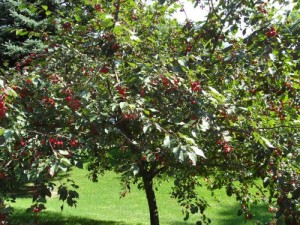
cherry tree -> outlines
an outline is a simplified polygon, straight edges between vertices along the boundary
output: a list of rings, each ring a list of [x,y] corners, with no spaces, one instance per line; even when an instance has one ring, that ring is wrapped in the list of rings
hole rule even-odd
[[[250,203],[268,198],[274,220],[269,224],[297,224],[299,220],[299,107],[299,54],[293,50],[300,48],[295,35],[299,31],[298,22],[289,21],[296,11],[284,16],[278,14],[272,4],[238,1],[194,1],[195,7],[208,6],[209,12],[205,21],[195,22],[187,20],[185,24],[179,24],[172,14],[183,6],[176,1],[160,1],[147,4],[142,1],[82,1],[83,7],[74,6],[68,13],[55,13],[56,17],[49,17],[49,21],[56,26],[55,35],[46,32],[40,33],[46,48],[40,52],[29,55],[16,64],[15,68],[3,69],[3,76],[0,105],[1,131],[0,179],[2,192],[7,193],[15,186],[29,181],[35,183],[33,210],[39,211],[44,208],[42,203],[54,184],[49,181],[60,171],[67,171],[72,166],[82,167],[82,161],[87,161],[91,180],[97,181],[99,175],[110,169],[121,174],[124,185],[123,195],[127,194],[129,186],[135,184],[144,189],[148,201],[151,225],[160,224],[153,184],[157,180],[171,177],[175,180],[171,193],[185,211],[185,220],[191,214],[200,213],[199,224],[212,222],[203,214],[209,203],[197,191],[198,185],[205,185],[212,190],[225,187],[228,196],[234,195],[241,205],[239,213],[249,220],[253,216],[250,209]],[[71,205],[76,204],[77,193],[60,185],[59,190],[60,197]],[[250,34],[244,38],[235,35],[240,29],[251,30]],[[249,188],[257,188],[257,194],[251,194]],[[2,211],[0,219],[5,220],[6,212]],[[258,178],[264,182],[262,186],[257,183]]]

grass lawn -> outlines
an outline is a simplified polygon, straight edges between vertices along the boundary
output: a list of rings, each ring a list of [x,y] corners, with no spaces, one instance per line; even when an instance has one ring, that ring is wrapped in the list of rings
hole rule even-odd
[[[25,209],[31,205],[31,199],[24,198],[18,199],[15,205],[15,212],[12,218],[11,225],[26,225],[30,224],[51,225],[97,225],[144,225],[149,224],[148,208],[145,195],[143,191],[133,187],[130,194],[125,197],[120,199],[119,194],[121,190],[120,179],[116,174],[109,172],[104,176],[100,178],[98,183],[94,183],[88,180],[86,170],[73,169],[71,177],[80,187],[78,191],[80,196],[77,207],[69,207],[65,205],[63,212],[60,211],[61,201],[56,197],[49,199],[47,203],[47,210],[39,214],[38,219],[38,223],[34,223],[34,215],[31,213],[25,213]],[[211,207],[207,209],[207,214],[212,220],[212,225],[237,225],[245,223],[243,217],[237,217],[238,205],[234,198],[227,197],[225,190],[221,190],[215,193],[215,197],[210,197],[210,192],[204,188],[200,190],[207,199]],[[193,214],[187,222],[183,221],[183,216],[180,208],[175,200],[170,198],[168,193],[170,192],[171,183],[164,182],[156,192],[160,216],[160,221],[162,225],[192,225],[197,221],[198,217]],[[246,224],[255,224],[256,220],[266,221],[271,216],[267,211],[267,205],[258,205],[255,209],[255,215],[252,221]]]

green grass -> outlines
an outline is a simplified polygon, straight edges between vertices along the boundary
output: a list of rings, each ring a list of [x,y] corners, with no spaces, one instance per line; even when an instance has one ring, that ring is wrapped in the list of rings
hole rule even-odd
[[[24,198],[18,199],[15,205],[15,212],[11,219],[11,225],[18,225],[36,224],[45,225],[97,225],[144,225],[149,224],[148,208],[144,192],[132,186],[131,193],[124,198],[120,198],[119,194],[121,190],[120,179],[116,174],[110,172],[100,178],[98,183],[94,183],[88,180],[85,170],[75,169],[72,173],[71,178],[76,181],[80,187],[78,190],[80,196],[77,207],[69,207],[65,205],[63,212],[60,211],[61,201],[56,197],[48,199],[46,211],[40,213],[38,217],[38,223],[34,222],[36,219],[32,213],[25,213],[25,209],[31,205],[31,199]],[[211,207],[207,209],[207,214],[213,221],[212,225],[221,225],[244,224],[244,218],[237,216],[238,204],[233,198],[227,197],[225,190],[221,190],[215,193],[215,197],[211,197],[210,192],[204,188],[199,191],[206,197]],[[164,181],[158,188],[156,192],[160,216],[160,221],[162,225],[192,225],[197,221],[198,217],[193,214],[187,222],[183,221],[183,216],[176,200],[169,197],[170,188],[172,184]],[[255,224],[256,220],[266,221],[271,215],[267,213],[267,205],[257,205],[254,211],[255,215],[252,221],[246,224]]]

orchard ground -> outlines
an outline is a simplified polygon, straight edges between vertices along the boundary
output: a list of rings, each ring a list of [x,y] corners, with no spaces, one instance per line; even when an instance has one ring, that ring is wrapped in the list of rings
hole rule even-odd
[[[139,190],[134,186],[131,187],[131,192],[122,199],[119,194],[121,190],[120,181],[120,177],[111,172],[107,172],[104,176],[100,178],[98,183],[93,183],[89,181],[85,170],[74,169],[71,173],[70,179],[76,180],[80,187],[78,190],[80,196],[78,200],[77,208],[65,206],[61,213],[60,207],[62,203],[54,193],[52,198],[48,199],[48,203],[46,204],[47,210],[40,212],[38,215],[34,213],[26,213],[26,209],[31,205],[31,198],[23,198],[17,199],[15,206],[15,212],[12,217],[11,225],[27,225],[36,222],[45,225],[55,224],[59,225],[63,224],[84,225],[141,225],[148,224],[148,213],[147,202],[143,190]],[[239,204],[235,201],[234,197],[227,197],[225,189],[217,190],[214,196],[203,186],[199,191],[202,195],[206,197],[211,206],[207,210],[207,214],[212,220],[213,225],[245,224],[243,216],[237,216],[237,212],[239,208]],[[190,225],[194,224],[198,219],[196,215],[192,215],[186,223],[183,219],[183,214],[181,214],[181,209],[176,200],[169,197],[169,192],[171,191],[172,181],[160,183],[157,192],[158,206],[161,213],[161,224],[176,225],[183,224]],[[247,224],[254,224],[257,220],[265,222],[272,218],[269,212],[267,204],[261,204],[253,207],[254,216],[252,220],[247,222]],[[56,182],[64,182],[64,180]]]

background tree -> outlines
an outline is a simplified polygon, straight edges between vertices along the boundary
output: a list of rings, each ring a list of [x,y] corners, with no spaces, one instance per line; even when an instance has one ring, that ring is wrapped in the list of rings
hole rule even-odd
[[[10,66],[14,66],[17,61],[19,61],[32,53],[36,53],[42,51],[47,47],[43,41],[44,35],[46,34],[51,35],[55,35],[55,21],[59,19],[60,15],[63,15],[70,8],[80,5],[82,1],[78,0],[65,1],[55,0],[46,1],[44,0],[23,0],[19,1],[13,0],[0,0],[0,43],[1,41],[0,50],[0,63],[2,66],[4,62],[8,62]]]
[[[189,213],[200,213],[202,222],[211,223],[203,213],[208,204],[196,191],[196,187],[202,184],[198,177],[205,177],[207,186],[212,190],[226,186],[228,196],[234,195],[241,204],[240,214],[244,214],[246,219],[252,219],[250,208],[251,202],[269,197],[270,209],[274,214],[274,223],[298,224],[299,220],[299,178],[299,131],[299,83],[297,54],[293,50],[299,47],[297,37],[292,36],[299,28],[292,23],[287,23],[288,17],[277,17],[275,8],[270,5],[252,2],[245,4],[241,1],[201,2],[208,5],[209,13],[205,21],[195,23],[188,20],[183,26],[170,16],[177,9],[181,8],[181,4],[146,4],[142,1],[111,1],[85,1],[85,7],[72,7],[60,17],[55,27],[55,35],[44,35],[44,44],[49,47],[35,55],[26,56],[26,65],[20,70],[13,68],[6,73],[11,75],[2,83],[1,115],[2,139],[3,145],[1,153],[1,183],[5,184],[2,192],[7,193],[11,183],[33,181],[36,185],[35,200],[42,201],[49,192],[46,182],[60,170],[67,171],[70,165],[80,166],[79,158],[87,159],[92,181],[96,181],[105,170],[113,170],[122,174],[125,195],[129,186],[136,183],[145,190],[149,206],[151,225],[160,224],[153,185],[154,179],[174,178],[174,186],[171,193],[185,210],[187,220]],[[74,204],[75,194],[62,186],[58,189],[62,199]],[[250,29],[251,34],[244,39],[234,35],[241,28]],[[262,179],[265,187],[271,192],[267,196],[258,183],[256,179]],[[249,187],[256,187],[258,191],[254,196],[249,191]],[[33,207],[44,207],[38,204]]]

